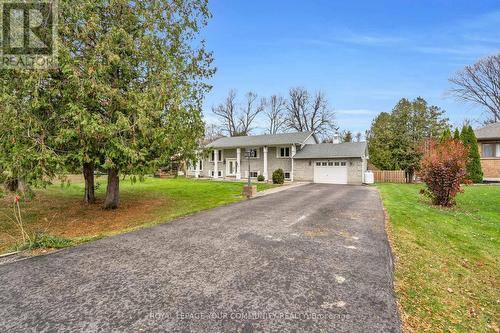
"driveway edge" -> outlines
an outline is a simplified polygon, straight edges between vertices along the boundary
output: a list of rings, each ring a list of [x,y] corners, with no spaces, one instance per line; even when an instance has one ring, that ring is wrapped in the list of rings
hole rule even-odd
[[[380,191],[378,187],[374,186],[377,191],[382,207],[384,215],[384,223],[389,254],[390,261],[389,263],[391,272],[392,272],[391,278],[392,286],[392,294],[397,306],[397,310],[400,324],[400,327],[403,332],[409,332],[406,327],[403,320],[404,312],[401,304],[397,296],[395,288],[395,277],[396,267],[398,260],[394,250],[394,236],[393,234],[389,215],[384,205],[384,202]]]

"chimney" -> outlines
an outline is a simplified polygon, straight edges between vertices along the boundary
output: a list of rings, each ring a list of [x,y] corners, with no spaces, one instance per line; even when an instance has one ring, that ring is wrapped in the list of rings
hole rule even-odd
[[[340,135],[337,131],[333,136],[332,141],[333,144],[339,144],[340,142]]]

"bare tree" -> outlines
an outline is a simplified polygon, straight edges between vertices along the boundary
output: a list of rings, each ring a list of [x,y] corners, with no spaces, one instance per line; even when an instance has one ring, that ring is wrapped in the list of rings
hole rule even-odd
[[[224,132],[227,132],[228,136],[232,136],[238,132],[237,106],[236,103],[236,93],[234,90],[230,90],[226,99],[224,103],[212,108],[212,112],[221,119],[221,126]]]
[[[207,123],[205,126],[205,142],[208,143],[212,142],[219,138],[223,136],[222,129],[218,125],[211,123]]]
[[[300,131],[312,131],[319,135],[326,136],[335,130],[335,121],[333,112],[328,104],[328,100],[323,93],[319,92],[312,97],[306,89],[302,88],[292,88],[289,92],[289,102],[287,106],[288,111],[286,124],[288,128]]]
[[[256,103],[258,97],[256,93],[252,92],[248,92],[245,96],[246,96],[246,102],[245,106],[242,110],[242,112],[239,116],[238,127],[239,132],[238,135],[247,135],[251,132],[252,128],[252,124],[257,116],[264,111],[266,102],[264,98],[260,100],[259,104]]]
[[[454,88],[450,91],[460,99],[466,101],[475,103],[485,107],[490,114],[488,120],[491,122],[500,122],[500,53],[492,56],[482,59],[473,65],[466,67],[449,80],[454,84]]]
[[[252,125],[255,119],[265,108],[265,99],[261,99],[260,104],[256,102],[257,98],[257,94],[250,92],[246,94],[246,105],[238,110],[238,105],[236,99],[236,94],[234,90],[230,90],[226,98],[225,102],[215,107],[212,107],[212,112],[221,119],[221,130],[230,136],[235,136],[248,135],[252,129]]]
[[[282,96],[276,95],[272,95],[269,100],[266,104],[266,110],[265,114],[268,120],[269,126],[267,130],[269,134],[276,134],[282,131],[284,127],[286,120],[286,106],[287,102]]]
[[[355,135],[355,138],[356,142],[361,142],[361,138],[362,136],[361,132],[357,132]]]

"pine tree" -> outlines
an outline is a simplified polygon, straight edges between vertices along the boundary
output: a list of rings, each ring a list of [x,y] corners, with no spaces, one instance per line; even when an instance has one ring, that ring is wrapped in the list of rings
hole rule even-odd
[[[443,132],[440,139],[441,142],[445,142],[450,140],[452,139],[451,132],[449,128],[446,128]]]
[[[483,177],[483,173],[481,167],[477,139],[471,125],[462,127],[461,139],[464,144],[469,150],[467,165],[467,178],[476,183],[482,182]]]
[[[454,134],[453,139],[456,140],[460,140],[460,132],[458,128],[456,128],[454,132]]]

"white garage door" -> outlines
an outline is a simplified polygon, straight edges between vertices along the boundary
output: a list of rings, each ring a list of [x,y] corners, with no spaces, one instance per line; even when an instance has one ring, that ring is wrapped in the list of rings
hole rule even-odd
[[[347,184],[347,161],[316,161],[314,165],[314,182],[317,183],[343,184]]]

